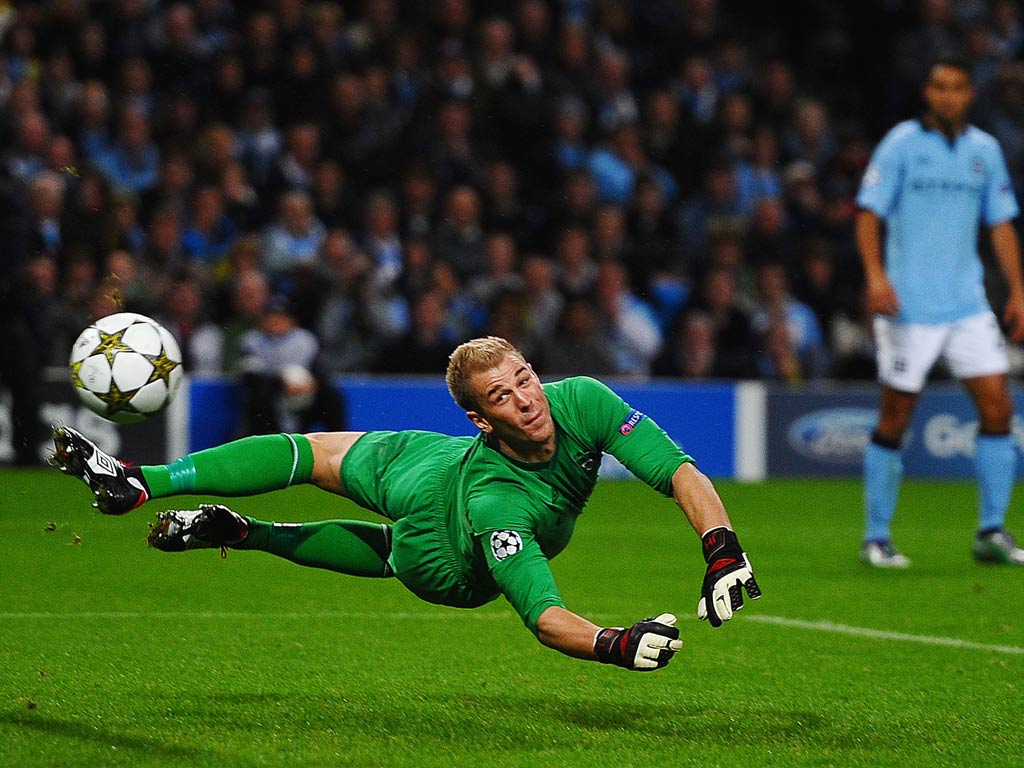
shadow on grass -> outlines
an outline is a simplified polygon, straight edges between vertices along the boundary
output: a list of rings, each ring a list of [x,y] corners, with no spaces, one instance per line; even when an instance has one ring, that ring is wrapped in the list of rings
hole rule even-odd
[[[55,736],[81,742],[90,742],[103,747],[136,751],[148,755],[158,755],[174,761],[186,761],[193,765],[211,765],[217,763],[217,755],[213,752],[184,745],[167,744],[163,739],[139,734],[124,733],[100,726],[35,713],[29,714],[22,712],[0,712],[0,722],[50,736]]]
[[[812,712],[764,709],[755,713],[732,710],[718,706],[653,706],[634,701],[599,700],[567,701],[556,698],[518,697],[511,701],[503,697],[476,694],[461,697],[467,711],[492,713],[501,717],[512,717],[527,711],[538,717],[586,731],[602,732],[630,732],[639,736],[662,737],[698,744],[725,738],[732,744],[784,743],[794,739],[815,741],[831,730],[832,724],[820,714]]]
[[[599,742],[608,735],[645,739],[669,739],[698,746],[726,738],[733,744],[757,745],[794,743],[841,746],[844,741],[833,722],[817,712],[765,708],[756,712],[732,710],[725,706],[682,705],[668,707],[627,699],[566,698],[553,695],[471,693],[451,695],[421,692],[404,698],[378,697],[372,691],[350,691],[308,696],[270,692],[214,693],[192,701],[193,715],[222,725],[258,719],[274,729],[279,736],[299,739],[316,738],[329,733],[346,733],[349,737],[430,739],[443,742],[451,739],[513,747],[519,743],[519,729],[535,730],[549,727],[579,736],[589,735]],[[182,713],[190,710],[182,701]]]

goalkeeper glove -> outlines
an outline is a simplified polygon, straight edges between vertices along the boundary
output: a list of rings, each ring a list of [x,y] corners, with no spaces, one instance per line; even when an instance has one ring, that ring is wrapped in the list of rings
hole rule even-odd
[[[682,649],[683,644],[679,637],[679,630],[675,627],[676,617],[668,612],[653,618],[649,618],[636,622],[631,628],[602,628],[596,635],[594,649],[597,660],[603,663],[615,664],[630,670],[651,671],[665,667],[676,652]]]
[[[752,600],[761,597],[761,591],[754,578],[750,564],[733,531],[724,527],[716,527],[706,532],[702,537],[704,558],[708,565],[704,579],[697,613],[699,620],[708,620],[713,627],[717,627],[732,618],[733,612],[743,608],[743,591],[744,587]]]

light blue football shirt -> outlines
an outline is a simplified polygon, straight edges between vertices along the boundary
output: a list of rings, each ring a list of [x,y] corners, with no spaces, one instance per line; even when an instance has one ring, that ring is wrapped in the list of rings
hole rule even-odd
[[[902,306],[897,321],[929,324],[951,322],[989,309],[983,286],[983,268],[977,249],[979,220],[991,227],[1016,217],[1019,212],[1001,149],[994,137],[971,125],[952,142],[941,132],[927,128],[918,120],[907,120],[894,127],[877,146],[863,179],[856,203],[880,216],[886,222],[885,269]]]

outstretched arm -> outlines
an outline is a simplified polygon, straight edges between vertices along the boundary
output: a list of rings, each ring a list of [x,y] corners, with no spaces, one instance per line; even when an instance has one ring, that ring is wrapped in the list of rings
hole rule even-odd
[[[572,657],[613,664],[636,671],[651,671],[663,668],[682,647],[678,629],[674,626],[676,619],[670,614],[662,614],[655,618],[645,619],[628,628],[616,627],[602,628],[562,607],[551,606],[542,613],[537,622],[537,636],[541,643]]]
[[[701,538],[704,557],[707,565],[697,612],[700,620],[707,620],[715,627],[732,618],[733,612],[743,608],[743,588],[753,600],[762,594],[754,578],[750,563],[740,545],[721,500],[711,481],[691,463],[685,462],[678,467],[672,478],[673,497]]]
[[[684,513],[697,534],[701,536],[711,528],[723,526],[728,528],[732,527],[725,509],[711,481],[692,462],[683,462],[672,476],[672,487],[673,497],[676,503]]]
[[[487,536],[485,553],[493,577],[507,599],[542,644],[572,657],[608,663],[639,671],[659,669],[665,666],[682,646],[674,616],[667,614],[637,622],[628,628],[617,627],[603,628],[566,609],[558,592],[548,561],[530,532],[524,527],[523,533],[508,530],[496,531]]]
[[[596,636],[601,628],[588,620],[562,607],[552,606],[544,611],[538,619],[536,635],[539,641],[546,646],[576,658],[591,660],[595,660],[594,645]]]

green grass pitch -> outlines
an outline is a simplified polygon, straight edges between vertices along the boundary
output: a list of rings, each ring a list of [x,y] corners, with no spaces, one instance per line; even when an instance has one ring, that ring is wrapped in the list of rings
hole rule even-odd
[[[356,579],[299,567],[259,552],[163,554],[145,547],[146,523],[158,509],[197,503],[195,498],[156,502],[123,518],[106,518],[89,509],[85,486],[52,470],[0,472],[0,766],[875,766],[1022,766],[1024,756],[1024,570],[976,565],[969,556],[976,492],[968,483],[905,482],[894,533],[915,566],[904,572],[873,572],[856,560],[861,523],[859,483],[852,481],[779,481],[750,485],[718,483],[765,594],[717,631],[695,621],[694,612],[703,569],[697,539],[670,502],[637,483],[600,483],[568,549],[553,565],[569,607],[602,623],[623,624],[667,610],[678,614],[685,648],[665,671],[645,675],[564,657],[539,645],[502,601],[471,612],[419,603],[396,582]],[[236,509],[260,517],[292,521],[363,515],[349,503],[308,487],[235,501]],[[1024,534],[1019,488],[1010,527]]]

